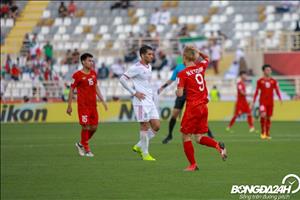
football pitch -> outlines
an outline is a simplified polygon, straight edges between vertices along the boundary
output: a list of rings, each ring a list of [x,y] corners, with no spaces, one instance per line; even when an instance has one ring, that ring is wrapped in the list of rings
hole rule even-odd
[[[227,122],[210,122],[209,124],[217,140],[224,141],[228,150],[229,157],[227,161],[223,162],[216,150],[194,143],[195,154],[200,170],[196,172],[182,172],[188,163],[184,155],[179,130],[179,123],[175,126],[174,138],[170,144],[164,145],[161,142],[167,132],[168,123],[164,121],[158,135],[151,141],[150,152],[158,160],[154,162],[142,161],[138,155],[131,150],[138,138],[138,123],[113,123],[99,124],[99,128],[91,142],[91,147],[96,157],[91,158],[78,156],[74,143],[78,141],[80,128],[78,124],[1,124],[1,199],[51,200],[64,199],[183,199],[239,199],[239,194],[230,194],[232,185],[281,185],[282,178],[288,174],[295,174],[300,175],[300,122],[273,122],[271,131],[273,137],[271,141],[262,141],[257,133],[249,133],[245,122],[237,122],[233,128],[234,133],[227,133],[225,129]],[[289,199],[300,199],[300,191],[296,194],[291,195]],[[257,129],[260,124],[256,123]]]

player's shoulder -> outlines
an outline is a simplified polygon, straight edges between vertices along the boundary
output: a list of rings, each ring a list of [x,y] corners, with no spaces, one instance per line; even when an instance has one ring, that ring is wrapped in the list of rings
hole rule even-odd
[[[271,78],[271,81],[275,83],[277,83],[277,80],[273,78]]]
[[[258,79],[257,82],[258,83],[263,83],[265,81],[264,77],[262,77]]]
[[[182,75],[186,74],[187,68],[186,68],[182,69],[182,70],[178,72],[178,76],[182,76]]]
[[[92,68],[91,73],[92,75],[96,75],[98,73],[93,69]]]
[[[72,77],[75,78],[79,77],[81,75],[81,71],[79,70],[77,70],[77,71],[73,73]]]
[[[137,62],[129,66],[129,69],[134,70],[132,69],[137,70],[138,70],[142,68],[143,67],[141,63],[140,62],[140,61]]]

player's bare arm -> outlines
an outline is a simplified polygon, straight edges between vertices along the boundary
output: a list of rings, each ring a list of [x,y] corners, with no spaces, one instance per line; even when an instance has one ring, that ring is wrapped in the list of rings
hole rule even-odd
[[[199,50],[195,47],[192,48],[199,54],[199,56],[203,59],[209,59],[208,55],[205,54]]]
[[[161,86],[158,90],[158,94],[159,94],[167,87],[173,82],[175,82],[171,80],[167,80],[166,83]]]
[[[183,96],[184,90],[183,88],[177,88],[176,93],[177,96],[179,97]]]
[[[71,115],[72,111],[72,101],[74,92],[72,88],[71,87],[68,100],[68,104],[67,111],[66,111],[68,115]]]
[[[108,108],[108,107],[106,103],[100,90],[98,86],[96,86],[96,93],[99,99],[107,112]]]

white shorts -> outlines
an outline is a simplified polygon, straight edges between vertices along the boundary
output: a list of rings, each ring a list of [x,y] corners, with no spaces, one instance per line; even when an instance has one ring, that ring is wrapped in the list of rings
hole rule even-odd
[[[136,118],[138,122],[148,122],[152,119],[159,119],[159,115],[157,109],[155,105],[135,105],[133,106]]]

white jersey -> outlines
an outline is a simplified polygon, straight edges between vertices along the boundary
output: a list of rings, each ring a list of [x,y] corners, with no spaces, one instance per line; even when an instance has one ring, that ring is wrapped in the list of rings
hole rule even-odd
[[[153,96],[153,88],[151,83],[152,71],[152,67],[150,64],[146,65],[142,64],[140,61],[130,67],[129,68],[124,74],[124,75],[132,80],[134,88],[136,91],[145,94],[145,99],[141,101],[136,97],[133,97],[132,104],[135,105],[154,105]]]

